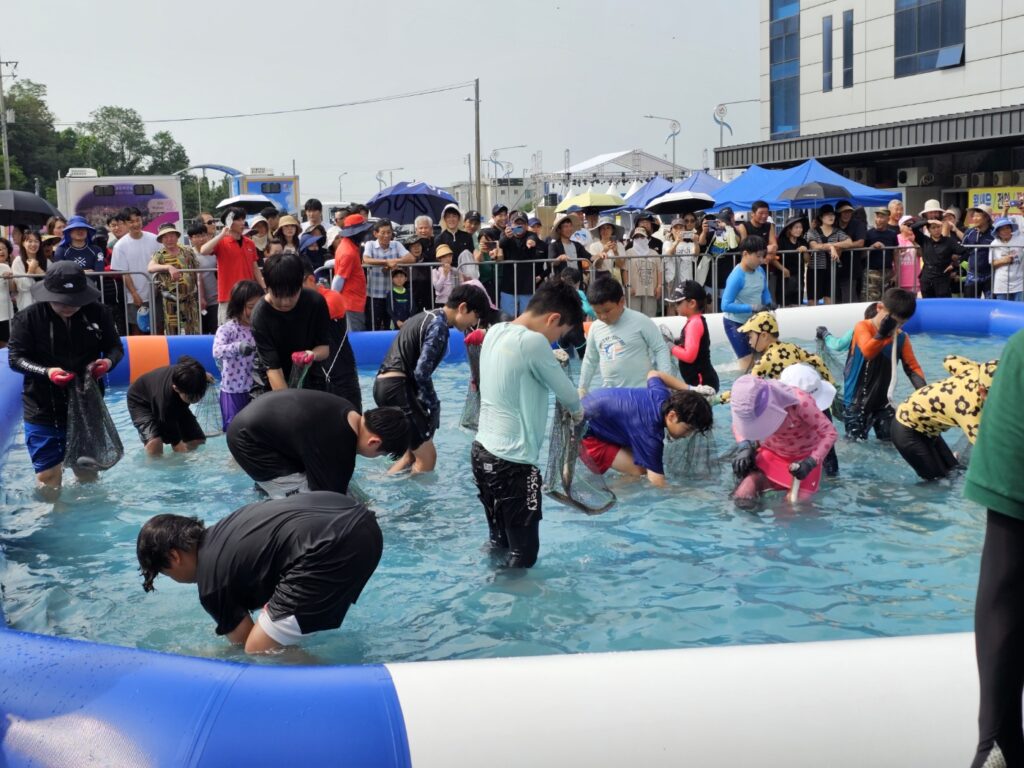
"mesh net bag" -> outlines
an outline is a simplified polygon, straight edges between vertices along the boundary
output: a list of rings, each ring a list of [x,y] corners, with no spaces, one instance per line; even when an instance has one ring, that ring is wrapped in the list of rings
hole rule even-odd
[[[616,497],[608,488],[602,475],[595,473],[589,469],[580,457],[580,443],[586,431],[585,423],[574,425],[571,414],[556,400],[554,419],[549,442],[549,450],[543,491],[552,498],[588,514],[600,514],[611,508],[616,501]],[[570,362],[570,354],[561,350],[555,352],[568,376]]]
[[[207,388],[206,392],[201,401],[190,406],[206,438],[221,436],[223,432],[223,420],[220,405],[220,386],[212,382]]]
[[[307,365],[297,365],[293,364],[290,371],[287,386],[290,389],[297,389],[302,388],[311,366]]]
[[[461,427],[474,431],[478,429],[480,406],[480,394],[479,390],[480,374],[480,358],[482,345],[474,344],[465,346],[471,374],[465,403],[460,422]]]
[[[716,481],[720,476],[722,462],[718,455],[717,445],[713,434],[710,430],[705,433],[697,433],[685,439],[666,441],[663,453],[663,464],[667,479],[674,484],[682,484],[697,481]]]
[[[840,420],[844,419],[844,395],[843,390],[845,375],[846,356],[831,349],[823,339],[818,339],[816,352],[819,357],[827,366],[836,382],[836,393],[831,410],[833,418]]]
[[[92,376],[77,377],[68,389],[67,439],[64,463],[71,468],[92,471],[106,470],[111,468],[123,457],[124,449],[97,382]]]

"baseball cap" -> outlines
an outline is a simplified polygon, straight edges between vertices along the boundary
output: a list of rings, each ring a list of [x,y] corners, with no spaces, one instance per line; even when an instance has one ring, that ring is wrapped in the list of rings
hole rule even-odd
[[[492,208],[492,216],[497,214],[502,211],[508,212],[508,208],[505,204],[497,203]]]
[[[480,222],[482,219],[480,212],[475,210],[471,210],[466,213],[465,220],[470,221]]]
[[[534,217],[530,217],[528,220],[528,226],[537,226],[542,224],[541,219]]]

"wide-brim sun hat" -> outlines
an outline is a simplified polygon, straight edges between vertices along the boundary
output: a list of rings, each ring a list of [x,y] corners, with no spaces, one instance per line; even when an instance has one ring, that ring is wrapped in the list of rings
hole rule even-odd
[[[624,234],[624,227],[618,224],[610,217],[601,217],[598,221],[597,225],[589,230],[592,236],[595,240],[600,239],[600,230],[602,226],[608,225],[613,227],[612,239],[617,240],[621,240]]]
[[[766,380],[747,374],[736,380],[732,388],[730,401],[734,431],[741,440],[762,441],[774,434],[783,424],[787,417],[787,408],[798,404],[799,400],[786,386],[780,382]]]
[[[919,215],[923,217],[928,213],[937,213],[944,214],[945,210],[937,199],[928,199],[925,204]]]
[[[575,223],[567,213],[560,213],[555,218],[551,229],[552,235],[557,236],[558,231],[561,224],[568,221],[575,226]]]
[[[978,204],[980,205],[973,206],[967,209],[966,213],[979,212],[985,214],[991,221],[993,217],[991,207],[986,204]]]
[[[1007,226],[1013,228],[1014,226],[1013,222],[1009,219],[1004,217],[1005,218],[1000,218],[994,222],[993,227],[993,231],[997,231],[1002,228]]]
[[[787,385],[803,391],[810,395],[819,409],[823,411],[832,406],[837,392],[835,386],[821,378],[820,374],[811,366],[805,363],[796,363],[785,368],[780,375],[780,380]]]
[[[260,215],[256,215],[246,229],[247,233],[253,232],[259,223],[263,223],[267,225],[268,233],[269,231],[269,224],[264,216]]]
[[[784,232],[797,223],[803,223],[805,234],[809,227],[809,221],[806,215],[796,214],[787,219],[784,224],[781,231]]]
[[[51,262],[43,279],[37,281],[31,288],[31,295],[36,302],[54,302],[79,307],[99,301],[101,297],[100,291],[91,284],[80,265],[72,261],[62,261],[60,262]]]
[[[301,230],[301,223],[293,216],[289,215],[285,215],[279,218],[277,227],[273,233],[275,236],[282,231],[283,227],[288,226],[295,226],[297,230]]]
[[[373,223],[368,221],[360,214],[351,214],[343,219],[343,226],[340,232],[340,236],[348,238],[361,234],[373,228]]]
[[[178,235],[179,238],[183,235],[174,223],[167,223],[160,226],[156,236],[156,240],[162,243],[162,239],[165,235],[173,233]]]

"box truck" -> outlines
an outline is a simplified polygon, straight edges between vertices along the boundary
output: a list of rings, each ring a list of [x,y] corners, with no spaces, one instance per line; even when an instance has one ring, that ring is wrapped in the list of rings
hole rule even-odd
[[[81,215],[94,227],[105,226],[108,217],[125,207],[132,206],[138,208],[142,214],[144,231],[155,233],[164,222],[184,225],[181,183],[180,177],[172,175],[164,176],[122,176],[100,177],[93,168],[71,168],[66,176],[57,180],[58,209],[66,216]]]

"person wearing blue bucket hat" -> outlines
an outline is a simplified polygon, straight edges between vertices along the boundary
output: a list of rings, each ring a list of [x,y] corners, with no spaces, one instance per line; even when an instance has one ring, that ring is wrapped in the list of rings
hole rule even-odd
[[[1024,295],[1024,233],[1013,219],[1004,216],[996,220],[993,225],[994,237],[988,250],[988,254],[992,270],[991,287],[993,298],[1012,301],[1020,301]],[[1019,216],[1014,219],[1021,220]]]
[[[103,271],[105,256],[105,252],[92,243],[96,231],[83,216],[76,215],[71,217],[63,232],[61,240],[54,252],[53,262],[73,261],[87,271]]]

